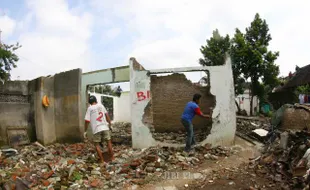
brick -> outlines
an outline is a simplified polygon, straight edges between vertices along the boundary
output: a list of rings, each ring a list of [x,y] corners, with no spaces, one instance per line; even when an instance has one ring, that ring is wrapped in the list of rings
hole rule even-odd
[[[17,181],[16,180],[18,176],[16,175],[12,175],[11,178],[13,181]]]
[[[46,180],[47,179],[51,177],[54,173],[53,171],[49,171],[49,172],[43,174],[42,177],[42,178]]]
[[[134,161],[129,165],[134,169],[141,165],[141,163],[137,161]]]
[[[120,174],[125,174],[129,173],[130,169],[127,167],[123,167],[121,171],[120,170]]]
[[[97,187],[98,186],[100,181],[97,179],[96,179],[93,181],[92,182],[90,185],[92,187]]]
[[[147,158],[148,161],[154,162],[158,160],[158,156],[154,155],[148,155]]]
[[[160,162],[156,162],[155,165],[156,168],[161,168],[162,167],[162,163]]]
[[[43,186],[47,187],[48,185],[49,187],[50,183],[48,180],[43,180],[42,182]]]
[[[30,169],[28,168],[23,168],[22,172],[30,172]]]
[[[141,179],[134,179],[130,181],[133,183],[139,185],[143,185],[145,182],[145,180]]]
[[[75,160],[68,160],[67,163],[69,165],[75,164],[76,163]]]

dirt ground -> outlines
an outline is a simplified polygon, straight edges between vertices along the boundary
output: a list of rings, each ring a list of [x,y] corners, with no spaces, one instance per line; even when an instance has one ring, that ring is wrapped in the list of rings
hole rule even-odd
[[[236,137],[235,143],[234,147],[240,150],[238,154],[215,161],[208,161],[206,162],[198,168],[184,171],[176,170],[175,173],[170,173],[170,179],[165,179],[168,175],[154,182],[143,186],[133,186],[127,189],[135,189],[140,190],[144,189],[155,190],[193,189],[202,189],[206,190],[208,189],[217,190],[245,189],[279,189],[277,187],[262,175],[256,174],[253,169],[248,168],[249,159],[255,158],[260,155],[259,150],[262,146],[261,144],[253,145],[240,138]]]

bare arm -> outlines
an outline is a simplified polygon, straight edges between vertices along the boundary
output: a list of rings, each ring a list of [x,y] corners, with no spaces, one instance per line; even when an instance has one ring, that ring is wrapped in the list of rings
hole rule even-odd
[[[84,132],[86,132],[88,128],[89,125],[89,121],[86,121],[85,119],[84,128]]]
[[[109,113],[105,113],[106,121],[109,123],[109,127],[111,131],[111,120],[108,114]]]
[[[195,109],[195,111],[196,115],[197,115],[204,118],[210,118],[210,115],[205,114],[201,112],[200,108],[199,107]]]

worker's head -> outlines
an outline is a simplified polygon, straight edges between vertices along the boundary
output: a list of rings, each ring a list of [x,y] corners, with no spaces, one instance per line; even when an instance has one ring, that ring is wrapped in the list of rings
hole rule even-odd
[[[194,94],[193,98],[193,102],[197,103],[198,105],[200,102],[201,95],[199,94]]]
[[[97,100],[95,96],[91,95],[89,98],[89,102],[88,100],[89,104],[93,105],[96,104],[97,104]]]

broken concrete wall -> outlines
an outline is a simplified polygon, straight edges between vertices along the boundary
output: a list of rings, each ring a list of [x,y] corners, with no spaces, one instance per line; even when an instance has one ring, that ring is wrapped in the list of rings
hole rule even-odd
[[[40,77],[30,82],[34,84],[34,112],[36,131],[38,141],[46,145],[46,144],[50,144],[56,142],[55,123],[55,116],[54,111],[55,111],[54,88],[54,77]],[[45,95],[48,97],[50,103],[48,107],[43,107],[42,102],[42,100]]]
[[[60,73],[50,77],[42,77],[29,81],[11,81],[4,84],[4,85],[0,83],[0,118],[1,144],[7,144],[6,131],[7,127],[26,127],[30,138],[32,141],[37,140],[43,144],[50,144],[56,142],[64,142],[68,143],[73,142],[78,142],[82,140],[83,128],[81,121],[81,69],[76,69],[66,72]],[[43,107],[42,100],[45,95],[49,98],[49,107]]]
[[[60,73],[55,75],[55,84],[54,89],[55,89],[54,93],[55,99],[55,123],[57,142],[80,142],[83,138],[83,125],[81,121],[82,114],[81,111],[81,78],[82,72],[80,69],[76,69],[66,72]]]
[[[171,75],[165,76],[161,76],[151,75],[151,89],[152,105],[153,123],[155,132],[176,132],[185,130],[183,126],[180,121],[180,118],[183,112],[185,106],[187,102],[191,101],[194,94],[198,93],[202,95],[200,107],[203,113],[207,114],[211,113],[210,107],[215,107],[215,97],[210,94],[210,87],[202,87],[192,84],[190,80],[188,80],[184,74],[175,73]],[[199,117],[195,117],[193,121],[194,127],[195,125],[195,130],[200,129],[205,129],[209,126],[211,129],[211,120],[207,120],[203,118]]]
[[[134,58],[130,58],[130,75],[131,103],[132,125],[132,142],[134,148],[144,148],[156,145],[170,145],[160,142],[156,142],[152,136],[151,132],[152,124],[155,125],[155,123],[148,123],[153,117],[145,117],[145,114],[147,106],[154,106],[154,103],[150,94],[151,79],[150,75],[152,74],[189,72],[200,71],[204,71],[208,70],[210,74],[210,87],[211,85],[210,93],[216,97],[216,105],[212,113],[213,122],[212,126],[211,133],[201,144],[211,143],[213,145],[229,145],[233,143],[236,129],[236,118],[234,97],[235,99],[231,62],[230,58],[226,59],[226,64],[222,66],[186,68],[177,68],[156,70],[146,71]],[[171,108],[170,112],[174,112],[173,108]],[[182,109],[183,112],[184,107]]]
[[[31,94],[28,90],[28,81],[9,81],[4,84],[0,83],[0,141],[0,145],[8,144],[7,133],[7,128],[23,128],[27,129],[27,132],[31,141],[36,140],[35,128],[35,124],[31,118],[31,103],[30,105]]]
[[[33,81],[35,88],[35,98],[34,100],[36,129],[38,141],[45,145],[57,142],[67,143],[78,142],[82,140],[82,128],[83,126],[81,122],[81,106],[80,96],[81,70],[78,69],[73,70],[57,74],[51,77],[41,77]],[[49,98],[50,103],[48,107],[43,107],[42,100],[45,95]]]
[[[145,148],[156,145],[156,142],[152,136],[150,129],[151,128],[144,120],[143,122],[145,108],[146,108],[150,101],[150,96],[146,95],[150,93],[150,76],[148,75],[148,71],[143,68],[134,58],[130,58],[130,81],[131,97],[130,95],[131,103],[131,112],[132,140],[132,144],[133,148]]]

